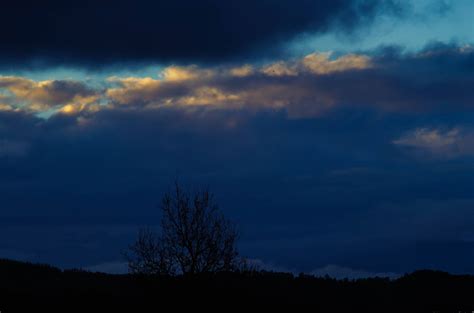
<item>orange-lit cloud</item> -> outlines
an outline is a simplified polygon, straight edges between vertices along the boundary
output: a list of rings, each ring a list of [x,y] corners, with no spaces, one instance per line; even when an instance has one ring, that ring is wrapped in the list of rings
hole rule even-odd
[[[262,73],[271,76],[295,76],[304,73],[311,73],[320,75],[353,70],[361,70],[371,68],[373,65],[370,58],[364,55],[349,54],[331,60],[331,52],[325,53],[313,53],[306,56],[299,60],[287,62],[281,61],[265,66],[261,70]]]
[[[189,66],[185,67],[177,66],[168,66],[163,72],[163,76],[165,81],[181,81],[190,80],[203,79],[208,78],[214,75],[213,71],[209,69],[202,69],[195,66]]]
[[[80,107],[84,108],[98,101],[100,97],[99,93],[87,86],[82,82],[70,80],[52,80],[36,81],[22,77],[12,76],[0,76],[0,91],[6,91],[10,97],[3,96],[9,100],[8,106],[14,108],[29,111],[38,112],[48,110],[56,107],[69,106]]]
[[[231,76],[242,77],[250,76],[254,72],[254,68],[250,65],[246,64],[248,65],[245,65],[238,67],[231,68],[230,71],[229,70]]]
[[[127,77],[110,76],[105,82],[99,82],[100,88],[93,88],[85,82],[69,80],[53,80],[37,81],[15,76],[0,76],[0,110],[19,110],[33,112],[49,111],[53,109],[62,114],[92,113],[104,109],[157,109],[165,107],[184,108],[198,107],[207,110],[223,109],[256,111],[261,110],[285,111],[289,118],[307,118],[324,115],[337,108],[364,107],[388,112],[393,111],[418,112],[460,109],[473,107],[471,89],[466,87],[472,85],[469,68],[469,59],[472,55],[472,49],[452,49],[447,47],[433,52],[425,51],[417,54],[377,56],[370,57],[362,54],[350,54],[334,56],[329,53],[313,53],[298,59],[281,60],[265,64],[256,64],[200,66],[195,65],[166,67],[154,76],[144,77],[131,76]],[[451,79],[445,79],[438,75],[444,71]],[[457,66],[450,66],[453,61]]]
[[[373,66],[369,57],[364,55],[349,54],[341,57],[334,60],[330,60],[331,53],[313,53],[303,58],[302,62],[301,60],[302,65],[310,71],[317,74],[327,74],[337,72],[341,72],[351,70],[360,70],[367,69]]]
[[[288,62],[280,61],[258,67],[247,65],[229,68],[222,67],[212,68],[200,68],[196,66],[181,67],[171,66],[164,69],[159,78],[143,77],[145,78],[129,77],[122,78],[112,77],[108,80],[117,86],[107,89],[106,96],[114,103],[120,105],[137,105],[149,108],[156,108],[162,106],[208,106],[212,108],[241,108],[256,109],[260,108],[275,109],[286,109],[290,117],[301,117],[318,115],[334,105],[336,101],[334,95],[312,84],[311,77],[332,73],[365,69],[371,66],[369,58],[365,56],[350,55],[330,60],[330,54],[311,54],[302,59]]]

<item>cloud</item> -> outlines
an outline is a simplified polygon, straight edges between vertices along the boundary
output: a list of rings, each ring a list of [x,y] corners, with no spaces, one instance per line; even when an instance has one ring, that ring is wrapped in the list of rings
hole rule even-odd
[[[8,111],[13,110],[13,107],[8,103],[10,100],[11,99],[7,96],[0,93],[0,111]]]
[[[362,55],[348,54],[334,60],[329,60],[330,54],[328,53],[324,53],[320,54],[316,53],[313,53],[303,58],[302,64],[312,72],[318,74],[327,74],[337,72],[342,72],[350,70],[361,69],[359,70],[367,69],[371,67],[371,62],[369,57]]]
[[[320,277],[328,276],[332,278],[339,279],[361,279],[378,277],[382,278],[386,278],[395,279],[402,275],[396,273],[390,272],[374,272],[346,267],[335,265],[329,265],[314,270],[309,273],[315,276]]]
[[[319,277],[324,277],[328,276],[337,279],[349,279],[353,280],[371,278],[376,278],[374,277],[396,279],[402,275],[392,272],[376,272],[335,265],[331,264],[326,266],[305,272],[294,268],[291,269],[283,266],[279,266],[272,263],[266,262],[260,259],[248,259],[247,261],[250,266],[254,266],[257,270],[261,270],[273,272],[288,273],[295,275],[302,273]]]
[[[17,76],[0,76],[0,110],[22,110],[34,113],[52,111],[68,115],[92,114],[103,109],[147,110],[173,107],[188,110],[200,107],[207,109],[243,110],[254,112],[269,110],[285,112],[290,118],[311,118],[325,115],[342,108],[367,108],[383,112],[402,112],[416,114],[423,112],[459,112],[472,110],[474,91],[474,49],[470,46],[443,45],[439,44],[430,46],[418,53],[401,53],[392,47],[363,54],[334,55],[327,52],[310,54],[298,59],[282,60],[264,64],[224,64],[209,66],[188,65],[184,66],[173,65],[163,68],[155,77],[111,76],[104,82],[100,77],[94,86],[87,80],[53,80],[37,81]]]
[[[290,62],[280,61],[266,66],[261,69],[261,72],[269,76],[296,76],[305,73],[318,74],[320,75],[359,69],[367,69],[373,66],[369,57],[365,55],[347,54],[332,60],[330,59],[332,52],[328,52],[326,53],[313,53],[306,56],[302,59],[295,62]]]
[[[95,2],[74,0],[67,7],[59,0],[46,0],[40,4],[32,0],[21,6],[8,2],[0,13],[0,26],[2,37],[2,48],[0,52],[0,62],[2,66],[12,68],[57,65],[74,65],[94,67],[117,63],[164,62],[205,62],[227,59],[233,59],[244,56],[250,57],[257,51],[264,51],[268,54],[277,54],[285,41],[305,32],[322,33],[334,30],[342,30],[349,34],[360,26],[370,24],[379,14],[402,15],[405,7],[401,2],[393,0],[344,0],[322,1],[291,0],[267,1],[241,0],[237,3],[217,0],[200,1],[186,0],[170,1],[166,0],[152,1],[139,0],[132,5],[125,0]]]
[[[0,140],[0,158],[5,157],[23,157],[27,155],[29,148],[29,144],[26,142],[19,141],[5,140]]]
[[[471,163],[459,161],[415,164],[411,155],[397,153],[400,147],[390,142],[406,129],[415,129],[430,120],[450,126],[458,119],[471,120],[464,112],[446,115],[442,113],[418,114],[380,114],[369,109],[335,107],[333,112],[314,119],[288,119],[284,111],[262,110],[256,113],[245,109],[210,110],[203,106],[168,106],[157,109],[130,109],[117,106],[108,106],[90,114],[59,114],[43,119],[24,111],[0,111],[0,139],[12,142],[28,142],[30,146],[25,156],[5,159],[0,164],[0,187],[2,191],[3,225],[11,225],[5,216],[27,217],[30,224],[40,224],[33,233],[22,228],[3,227],[2,242],[21,250],[39,255],[43,261],[69,267],[99,264],[112,260],[136,236],[135,227],[159,221],[156,205],[160,195],[177,175],[196,185],[209,185],[215,193],[224,212],[242,227],[242,255],[264,260],[278,268],[309,272],[333,264],[374,273],[411,271],[423,265],[413,244],[421,239],[434,241],[432,253],[445,238],[460,240],[472,238],[472,204],[473,167]],[[83,228],[102,219],[113,225],[132,224],[128,235],[112,236],[101,226],[80,236],[64,221],[78,219]],[[473,250],[471,245],[447,256],[441,250],[430,261],[452,270],[461,267],[472,270],[472,264],[464,253]],[[48,223],[53,217],[60,229],[52,228]],[[422,203],[415,202],[421,198],[428,199]],[[383,203],[394,203],[390,209]]]
[[[7,91],[11,96],[3,96],[4,101],[10,102],[2,107],[8,109],[13,108],[36,112],[49,110],[49,109],[62,106],[64,111],[69,112],[73,110],[82,110],[96,103],[99,98],[99,93],[82,82],[71,80],[52,80],[36,81],[22,77],[14,76],[0,76],[0,91]]]
[[[372,66],[369,57],[364,55],[346,55],[330,60],[330,53],[313,53],[299,60],[289,61],[280,61],[259,67],[244,65],[240,67],[229,67],[200,68],[196,66],[181,67],[171,66],[164,69],[161,75],[162,79],[130,77],[125,78],[111,77],[109,81],[117,84],[118,88],[111,88],[107,90],[107,96],[114,103],[121,105],[133,105],[140,104],[146,107],[175,106],[210,106],[214,108],[235,109],[243,108],[253,110],[261,108],[280,109],[288,110],[289,115],[293,117],[317,115],[331,107],[335,102],[332,95],[312,85],[311,80],[321,75],[368,69]]]
[[[445,130],[433,128],[418,128],[407,133],[398,139],[394,140],[393,143],[398,146],[414,149],[439,157],[450,158],[464,156],[474,156],[474,132],[460,128],[454,128]]]
[[[365,217],[361,220],[360,225],[375,237],[383,238],[386,242],[401,241],[408,241],[414,238],[419,242],[450,242],[459,241],[472,242],[474,233],[472,227],[474,215],[473,207],[474,199],[467,194],[473,179],[462,177],[464,171],[468,175],[472,175],[472,170],[467,167],[459,170],[452,170],[449,175],[443,174],[441,170],[430,173],[425,172],[417,182],[412,182],[412,186],[423,183],[424,187],[418,189],[413,199],[409,201],[382,202],[365,213]],[[436,182],[436,177],[442,177],[443,182]],[[426,190],[439,193],[428,195]],[[412,180],[418,179],[413,176]]]
[[[463,47],[439,45],[428,47],[420,53],[412,54],[402,54],[389,49],[379,51],[371,55],[359,54],[349,54],[332,57],[330,53],[313,53],[300,59],[279,61],[259,66],[244,65],[235,67],[229,67],[225,65],[210,67],[187,66],[183,67],[172,66],[164,69],[158,78],[144,77],[113,77],[108,80],[117,85],[106,90],[107,96],[114,105],[133,107],[156,108],[167,106],[205,106],[212,109],[285,110],[291,118],[304,118],[320,116],[340,107],[365,107],[388,112],[444,112],[469,110],[472,106],[474,77],[470,69],[474,69],[474,50],[469,46]]]
[[[212,77],[215,73],[210,69],[201,69],[196,66],[189,66],[185,67],[179,66],[169,66],[163,70],[163,76],[165,81],[177,82],[181,81],[194,80],[200,79],[203,80]]]

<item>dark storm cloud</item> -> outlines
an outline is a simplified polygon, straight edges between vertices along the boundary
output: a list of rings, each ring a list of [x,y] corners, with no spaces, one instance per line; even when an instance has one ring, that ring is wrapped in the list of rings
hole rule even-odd
[[[106,63],[152,61],[162,62],[175,61],[206,61],[250,55],[259,49],[269,55],[275,53],[281,43],[303,32],[319,33],[340,28],[349,33],[362,24],[370,23],[378,13],[403,14],[405,6],[394,0],[335,0],[331,1],[313,0],[280,0],[276,1],[260,0],[226,1],[214,0],[136,1],[118,0],[94,1],[90,0],[72,1],[45,0],[47,1],[9,2],[3,4],[0,13],[0,62],[2,66],[11,68],[57,64],[97,66]]]
[[[219,203],[227,215],[238,222],[244,235],[241,244],[245,255],[288,268],[309,271],[331,264],[374,271],[404,272],[423,265],[415,249],[422,245],[433,263],[444,269],[474,271],[471,263],[459,261],[470,246],[474,224],[471,216],[473,179],[472,156],[456,159],[414,158],[392,142],[412,129],[457,124],[462,128],[471,128],[472,114],[460,113],[448,115],[432,113],[422,116],[400,113],[382,116],[372,109],[337,108],[329,114],[313,119],[288,119],[284,111],[212,110],[179,107],[154,110],[104,109],[89,115],[56,115],[47,120],[19,112],[0,112],[0,140],[29,144],[28,152],[20,156],[12,154],[0,156],[0,180],[2,219],[9,227],[2,227],[2,238],[16,238],[0,241],[0,251],[19,251],[30,259],[68,266],[89,265],[120,261],[120,251],[134,235],[134,229],[141,225],[154,225],[158,222],[156,206],[162,193],[177,175],[189,183],[209,185],[215,192]],[[445,246],[448,240],[458,247],[448,261],[435,249]]]

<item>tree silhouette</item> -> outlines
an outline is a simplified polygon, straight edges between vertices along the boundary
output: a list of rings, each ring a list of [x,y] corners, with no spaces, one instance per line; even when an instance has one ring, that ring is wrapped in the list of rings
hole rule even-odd
[[[161,206],[162,216],[160,233],[156,233],[149,229],[140,230],[137,240],[131,245],[126,255],[130,272],[140,274],[174,275],[179,273],[184,274],[211,273],[238,270],[240,261],[236,246],[238,235],[234,224],[224,217],[213,199],[213,194],[207,190],[189,193],[176,182],[173,191],[167,193],[163,196]]]

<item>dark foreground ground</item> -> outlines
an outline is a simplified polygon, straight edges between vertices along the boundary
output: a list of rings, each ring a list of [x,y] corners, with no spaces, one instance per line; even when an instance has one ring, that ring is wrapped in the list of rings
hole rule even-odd
[[[446,312],[454,313],[465,312],[471,313],[474,309],[474,276],[456,276],[441,272],[419,271],[396,280],[380,279],[368,279],[353,281],[318,278],[279,273],[222,274],[211,276],[193,277],[161,278],[139,277],[127,275],[110,275],[77,271],[64,271],[48,266],[36,265],[0,259],[0,313],[18,312],[171,312],[186,309],[195,312],[217,311],[266,312],[282,309],[286,312]]]

